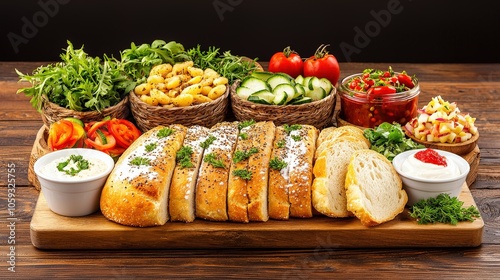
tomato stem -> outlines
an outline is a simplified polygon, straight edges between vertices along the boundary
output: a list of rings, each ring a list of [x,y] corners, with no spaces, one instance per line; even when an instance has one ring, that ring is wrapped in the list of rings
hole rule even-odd
[[[323,44],[319,46],[315,53],[315,57],[319,59],[325,57],[328,53],[329,52],[325,49],[329,46],[331,46],[328,44]]]
[[[283,53],[285,56],[286,57],[288,58],[292,53],[297,53],[293,50],[292,50],[290,46],[286,46],[288,47],[284,48]]]

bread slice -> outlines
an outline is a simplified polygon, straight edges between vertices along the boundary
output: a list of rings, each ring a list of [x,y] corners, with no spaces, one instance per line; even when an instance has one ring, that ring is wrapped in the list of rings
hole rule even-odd
[[[339,127],[329,127],[322,130],[321,131],[318,137],[316,150],[315,154],[315,158],[319,157],[319,154],[325,150],[330,142],[340,137],[348,136],[353,137],[365,143],[366,147],[370,148],[371,145],[368,139],[364,137],[363,130],[357,127],[353,126],[343,126]]]
[[[345,187],[345,181],[348,165],[353,152],[362,149],[367,149],[366,144],[355,137],[351,136],[342,136],[329,141],[329,145],[326,148],[315,161],[313,172],[315,178],[312,185],[312,199],[314,208],[320,213],[330,217],[340,218],[354,216],[347,209],[347,203]]]
[[[248,211],[248,205],[249,201],[247,189],[247,180],[235,174],[235,171],[240,170],[248,170],[248,159],[236,161],[233,153],[233,161],[230,169],[228,183],[228,194],[227,198],[228,210],[228,216],[230,221],[247,223],[249,222]],[[242,129],[241,128],[237,141],[234,153],[239,153],[248,152],[252,146],[252,140],[248,138],[248,133],[249,127],[246,127]]]
[[[288,196],[289,195],[288,174],[288,168],[280,169],[273,165],[269,169],[268,206],[269,216],[271,219],[284,220],[288,220],[290,215],[290,204]],[[275,130],[275,135],[272,147],[271,160],[278,162],[285,162],[287,152],[286,145],[286,133],[283,126],[277,126]]]
[[[248,205],[248,214],[250,221],[266,221],[269,219],[268,204],[268,192],[269,164],[272,151],[272,146],[275,133],[275,124],[271,121],[263,121],[251,125],[248,132],[248,137],[252,142],[252,147],[257,148],[257,152],[251,155],[248,160],[248,168],[251,173],[252,171],[252,178],[247,183],[247,189],[249,202]]]
[[[345,181],[347,201],[347,209],[360,219],[361,223],[366,226],[374,226],[392,220],[399,214],[403,212],[408,199],[407,195],[402,186],[402,181],[389,160],[379,153],[372,150],[366,149],[354,152],[349,163]]]
[[[233,158],[233,162],[231,166],[231,173],[229,174],[228,195],[228,208],[229,220],[238,222],[261,221],[266,221],[269,219],[268,206],[268,194],[269,162],[272,150],[272,146],[275,130],[275,126],[273,122],[269,121],[261,121],[242,128],[241,128]],[[247,171],[251,173],[251,178],[242,178],[234,172],[239,171]]]
[[[287,137],[286,146],[287,144],[287,152],[286,161],[288,165],[290,214],[291,217],[308,218],[313,216],[312,198],[311,191],[313,176],[313,166],[314,154],[316,146],[316,141],[319,133],[318,129],[311,125],[301,125],[300,129],[290,131]]]
[[[195,187],[199,169],[203,155],[204,148],[200,144],[206,140],[208,136],[209,129],[205,127],[197,125],[194,125],[187,128],[186,135],[181,150],[188,149],[193,153],[188,157],[190,165],[186,166],[178,159],[173,174],[170,188],[169,207],[170,221],[193,222],[195,219],[195,203],[194,199],[195,195]]]
[[[186,133],[186,127],[179,125],[172,125],[168,126],[158,126],[142,134],[120,157],[116,163],[103,188],[100,201],[101,212],[108,219],[124,225],[143,227],[161,225],[165,224],[168,219],[168,202],[170,181],[175,167],[176,154],[181,146]]]
[[[213,126],[210,130],[208,139],[213,139],[212,143],[205,148],[202,162],[200,166],[196,187],[195,197],[196,217],[208,220],[217,221],[228,221],[227,206],[227,193],[229,172],[236,143],[239,131],[238,126],[238,122],[221,122]]]

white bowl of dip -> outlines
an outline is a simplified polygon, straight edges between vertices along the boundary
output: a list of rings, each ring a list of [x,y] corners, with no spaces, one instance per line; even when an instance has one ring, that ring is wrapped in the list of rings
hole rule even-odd
[[[444,156],[446,160],[446,166],[429,163],[425,163],[415,158],[415,154],[426,149],[416,149],[403,152],[395,156],[392,162],[395,169],[401,178],[403,183],[403,187],[408,195],[408,201],[407,205],[410,206],[423,199],[434,198],[442,193],[446,193],[453,197],[458,197],[461,191],[463,185],[470,170],[470,165],[465,159],[458,155],[450,152],[434,149],[440,156]]]
[[[41,185],[41,189],[49,207],[53,212],[65,216],[83,216],[91,214],[95,212],[99,209],[99,202],[102,189],[108,176],[114,167],[114,161],[112,157],[105,153],[97,150],[82,148],[72,148],[51,152],[39,158],[34,165],[34,170]],[[88,168],[83,165],[76,163],[88,161]],[[78,172],[71,172],[71,167],[75,170],[81,170]],[[61,170],[57,166],[62,163]],[[77,161],[73,160],[81,158]]]

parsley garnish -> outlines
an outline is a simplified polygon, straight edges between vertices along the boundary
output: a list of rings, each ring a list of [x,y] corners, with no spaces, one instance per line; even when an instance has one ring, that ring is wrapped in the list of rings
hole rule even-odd
[[[287,165],[287,163],[285,161],[281,160],[276,157],[272,158],[269,163],[270,168],[277,170],[280,170],[286,167]]]
[[[283,138],[283,140],[278,140],[280,141],[276,142],[276,146],[277,148],[281,148],[285,147],[286,142]]]
[[[287,125],[289,124],[284,124],[283,127],[285,131],[288,135],[293,131],[295,130],[299,130],[303,127],[301,125],[297,124]]]
[[[210,135],[206,140],[201,143],[200,144],[201,147],[205,149],[206,149],[218,138],[214,137],[216,136]]]
[[[149,159],[142,157],[134,157],[136,158],[132,159],[130,163],[133,165],[138,165],[136,166],[145,165],[149,165],[150,163],[150,159]]]
[[[63,162],[61,162],[57,165],[57,169],[62,172],[66,173],[67,175],[74,176],[83,170],[89,169],[89,164],[88,160],[83,159],[83,156],[79,155],[70,155],[69,159]],[[70,169],[65,169],[70,163],[74,163],[76,166],[76,168],[72,167],[68,168]]]
[[[233,162],[236,163],[247,159],[253,154],[257,153],[258,151],[259,150],[255,147],[253,147],[247,151],[241,151],[239,150],[234,152],[233,158]]]
[[[233,171],[232,174],[246,180],[251,180],[252,176],[252,172],[246,169],[237,169]]]
[[[248,134],[246,133],[241,133],[240,132],[239,137],[244,140],[248,139]]]
[[[256,123],[255,122],[252,118],[252,120],[248,120],[244,121],[238,123],[238,127],[240,131],[241,129],[252,125]]]
[[[206,162],[212,165],[217,168],[225,168],[225,166],[222,160],[218,159],[216,159],[215,154],[211,153],[208,154],[204,156],[204,162]]]
[[[292,135],[291,138],[295,141],[300,141],[301,140],[301,136],[299,135]]]
[[[157,144],[155,143],[151,143],[147,145],[146,144],[145,149],[148,153],[149,152],[153,151],[157,146]]]
[[[175,131],[171,128],[169,127],[165,127],[163,128],[162,129],[158,131],[157,136],[157,137],[162,138],[168,137],[170,135]]]
[[[456,197],[450,197],[450,195],[446,193],[441,193],[436,198],[432,198],[421,200],[414,204],[410,209],[410,217],[417,219],[418,224],[441,223],[446,223],[454,225],[462,221],[473,221],[475,217],[480,217],[480,214],[478,210],[475,206],[470,206],[467,208],[463,207],[463,202]]]
[[[193,151],[191,147],[187,146],[183,146],[182,148],[177,151],[176,155],[176,159],[180,164],[181,168],[189,168],[194,167],[194,165],[191,161],[191,156],[193,153]]]

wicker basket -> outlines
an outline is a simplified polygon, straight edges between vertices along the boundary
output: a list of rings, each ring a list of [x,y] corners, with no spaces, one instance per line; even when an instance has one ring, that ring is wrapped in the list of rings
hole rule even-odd
[[[50,152],[50,150],[46,141],[48,137],[48,129],[46,126],[42,126],[37,133],[35,141],[32,150],[29,161],[28,172],[28,181],[36,188],[34,189],[40,190],[41,186],[34,171],[34,165],[37,160],[44,155]]]
[[[76,111],[62,107],[56,104],[49,101],[44,97],[42,109],[42,119],[45,125],[48,127],[53,123],[61,119],[68,117],[74,117],[79,119],[84,122],[99,121],[108,116],[117,118],[126,119],[129,115],[130,111],[129,104],[129,97],[125,95],[125,98],[117,104],[113,106],[107,108],[101,111],[86,111],[84,112]]]
[[[147,131],[159,125],[180,124],[187,126],[197,125],[201,125],[206,127],[210,127],[224,120],[228,111],[229,101],[229,95],[230,87],[228,86],[225,93],[220,97],[210,102],[184,107],[172,107],[152,106],[142,101],[136,94],[132,92],[129,94],[131,111],[137,125],[143,132]]]
[[[237,120],[241,121],[246,120],[264,121],[268,120],[273,121],[275,125],[292,124],[305,124],[312,125],[320,129],[332,125],[333,115],[335,110],[336,100],[336,88],[334,87],[328,97],[318,101],[299,105],[267,105],[255,103],[239,98],[236,94],[236,89],[239,85],[240,81],[236,81],[232,86],[230,95],[232,112]]]

